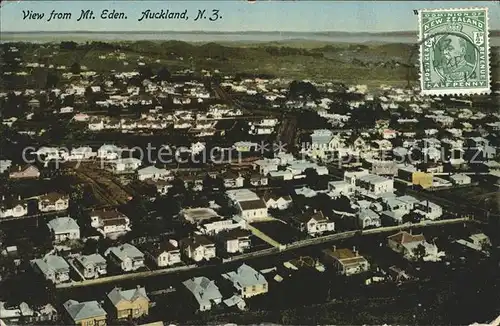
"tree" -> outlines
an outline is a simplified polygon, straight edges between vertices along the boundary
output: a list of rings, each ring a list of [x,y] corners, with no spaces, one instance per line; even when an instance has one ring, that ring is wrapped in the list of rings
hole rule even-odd
[[[156,76],[159,81],[169,81],[171,77],[171,73],[170,72],[166,67],[162,67],[157,73]]]
[[[79,63],[76,62],[72,64],[70,68],[70,72],[74,74],[80,74],[81,70],[81,67]]]
[[[426,254],[426,249],[424,245],[423,244],[419,244],[413,251],[413,253],[416,259],[419,260],[423,259],[423,258]]]

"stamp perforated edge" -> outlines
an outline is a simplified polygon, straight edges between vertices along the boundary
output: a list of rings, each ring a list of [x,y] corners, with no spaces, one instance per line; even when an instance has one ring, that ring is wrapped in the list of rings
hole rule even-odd
[[[487,95],[491,94],[491,64],[490,41],[489,18],[489,12],[488,7],[470,7],[466,8],[450,8],[428,9],[418,9],[418,30],[419,64],[420,69],[419,74],[420,93],[423,95],[446,96],[451,95],[457,96],[476,95]],[[487,53],[487,77],[488,83],[485,88],[480,88],[470,89],[466,88],[462,89],[446,90],[424,90],[423,85],[423,61],[422,59],[423,55],[422,51],[423,45],[422,23],[422,12],[463,11],[468,11],[470,10],[485,10],[486,39],[487,45],[486,49]]]

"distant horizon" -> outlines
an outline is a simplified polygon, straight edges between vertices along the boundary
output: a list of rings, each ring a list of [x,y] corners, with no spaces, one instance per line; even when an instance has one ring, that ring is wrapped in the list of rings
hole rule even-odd
[[[327,33],[350,34],[411,34],[419,32],[415,30],[403,30],[399,31],[395,30],[379,31],[374,32],[372,31],[352,31],[354,32],[347,31],[335,30],[313,31],[289,31],[267,30],[250,30],[228,31],[222,31],[186,30],[182,31],[170,30],[149,30],[127,31],[122,30],[108,31],[82,30],[74,31],[76,30],[56,31],[47,30],[43,31],[1,31],[0,35],[4,33],[9,34],[38,34],[42,33],[63,34],[102,34],[125,33],[143,34],[156,33],[164,33],[187,34],[191,33],[204,34],[227,34],[250,33],[277,33],[300,34],[322,34]],[[500,29],[493,30],[489,30],[490,34],[495,33],[500,33]]]

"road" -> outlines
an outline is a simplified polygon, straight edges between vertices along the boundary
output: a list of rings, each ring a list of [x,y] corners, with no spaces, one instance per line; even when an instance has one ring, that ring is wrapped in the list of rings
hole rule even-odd
[[[120,282],[127,280],[134,280],[169,274],[177,274],[183,272],[198,270],[219,265],[235,263],[257,258],[267,257],[297,250],[303,248],[351,238],[357,235],[369,235],[383,233],[396,232],[400,230],[412,228],[422,228],[432,226],[440,226],[449,224],[464,223],[471,222],[472,218],[459,218],[455,219],[434,221],[426,221],[418,223],[364,230],[350,231],[309,239],[303,240],[287,245],[284,249],[272,248],[265,249],[258,251],[244,254],[224,260],[218,264],[200,266],[196,265],[191,265],[148,271],[124,274],[77,282],[68,283],[64,283],[56,285],[56,289],[65,289]]]

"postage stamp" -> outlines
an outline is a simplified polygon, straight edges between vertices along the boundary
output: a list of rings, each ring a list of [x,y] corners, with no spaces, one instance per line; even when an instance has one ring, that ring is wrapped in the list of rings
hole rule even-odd
[[[419,11],[419,34],[420,56],[420,78],[421,94],[426,95],[457,95],[490,94],[490,64],[488,18],[488,8],[459,8],[457,9],[424,9]]]

